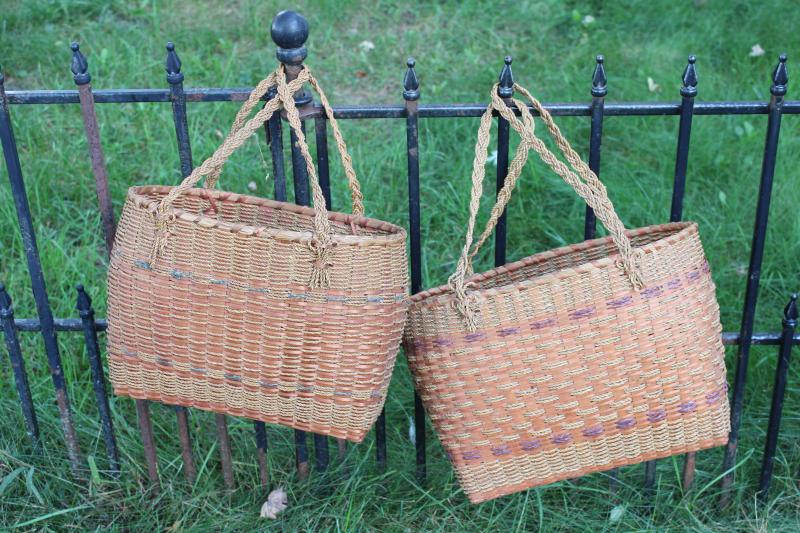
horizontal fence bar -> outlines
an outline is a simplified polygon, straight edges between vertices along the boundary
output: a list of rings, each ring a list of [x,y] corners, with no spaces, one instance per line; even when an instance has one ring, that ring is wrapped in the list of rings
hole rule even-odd
[[[752,339],[752,345],[777,345],[781,343],[781,332],[758,332],[753,334]],[[79,319],[58,319],[54,319],[55,331],[82,331],[82,325]],[[30,332],[37,332],[41,330],[38,319],[15,319],[15,326],[19,331]],[[724,332],[722,335],[722,341],[724,345],[738,345],[740,342],[738,332]],[[95,326],[98,331],[103,331],[107,329],[107,321],[103,318],[95,319]],[[800,345],[800,333],[796,333],[793,338],[793,345]]]
[[[94,103],[172,103],[169,89],[120,89],[116,90],[93,90]],[[605,116],[628,116],[681,115],[681,101],[669,102],[606,102],[604,112]],[[710,101],[695,103],[693,114],[698,115],[742,115],[767,114],[769,103],[765,101]],[[32,91],[7,91],[8,104],[76,104],[80,103],[78,90],[36,90]],[[392,118],[405,118],[405,105],[400,105],[334,106],[334,117],[343,119]],[[485,104],[419,104],[418,117],[423,118],[479,117],[486,109]],[[244,101],[252,89],[244,88],[196,88],[184,90],[186,102],[209,102]],[[553,116],[592,116],[592,102],[581,103],[553,103],[544,105]],[[785,101],[782,114],[800,114],[800,101]],[[304,113],[302,118],[313,118],[324,115],[322,109],[316,105],[313,110]],[[531,107],[531,112],[536,115],[536,111]]]

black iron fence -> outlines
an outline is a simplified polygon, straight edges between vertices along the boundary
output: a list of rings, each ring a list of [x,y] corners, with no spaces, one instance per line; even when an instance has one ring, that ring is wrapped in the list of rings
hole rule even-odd
[[[89,149],[105,241],[109,252],[114,239],[115,221],[94,104],[171,102],[181,169],[184,177],[193,171],[187,116],[189,103],[245,101],[250,89],[184,88],[184,76],[174,44],[167,43],[166,72],[167,89],[137,89],[93,90],[87,60],[74,42],[71,68],[78,90],[6,91],[0,71],[0,135],[37,311],[38,318],[16,318],[7,288],[0,284],[0,318],[27,433],[34,448],[40,441],[36,410],[49,407],[33,403],[18,335],[36,331],[42,335],[70,463],[77,476],[83,463],[76,434],[56,336],[62,332],[83,332],[110,472],[119,472],[120,461],[111,414],[98,334],[106,329],[106,320],[95,317],[91,299],[82,285],[76,287],[77,318],[54,318],[49,302],[10,114],[12,105],[80,104]],[[794,333],[797,321],[796,295],[785,308],[782,332],[753,332],[782,115],[800,114],[800,101],[786,101],[788,79],[785,55],[781,55],[772,76],[770,101],[695,101],[698,91],[694,56],[690,56],[682,77],[679,102],[648,103],[608,102],[603,57],[597,55],[589,102],[545,104],[553,115],[590,117],[589,166],[600,174],[604,116],[679,115],[679,123],[670,221],[681,221],[693,117],[697,115],[768,115],[766,137],[740,330],[722,333],[723,343],[737,346],[736,370],[732,388],[732,424],[721,472],[723,489],[732,484],[750,352],[752,345],[777,345],[779,354],[759,489],[763,499],[769,488],[792,346],[800,343],[800,335]],[[410,238],[411,291],[415,293],[423,289],[418,120],[448,117],[479,117],[486,107],[478,104],[419,104],[421,93],[413,59],[409,59],[402,83],[403,104],[334,107],[334,116],[339,119],[395,119],[405,121],[408,171],[408,231]],[[295,96],[304,122],[313,121],[320,182],[331,209],[327,137],[327,119],[324,110],[302,91]],[[299,15],[289,13],[273,24],[273,38],[278,46],[278,59],[296,67],[303,64],[307,27]],[[287,182],[283,148],[283,123],[277,114],[265,126],[265,136],[271,150],[275,200],[287,201]],[[148,401],[136,400],[136,410],[152,491],[160,489],[157,456]],[[192,485],[197,475],[186,408],[175,406],[175,413],[185,478]],[[426,418],[419,396],[413,392],[417,475],[423,482],[426,476]],[[215,416],[224,485],[232,489],[235,484],[226,415]],[[292,172],[295,202],[308,206],[308,175],[291,131]],[[509,124],[498,116],[497,190],[503,186],[509,163]],[[253,422],[260,484],[268,486],[267,435],[263,422]],[[303,479],[310,473],[307,434],[295,430],[296,473]],[[313,434],[315,470],[324,471],[329,465],[329,438]],[[387,464],[385,412],[376,422],[376,460],[381,469]],[[495,265],[506,263],[506,215],[498,222],[495,241]],[[514,92],[510,57],[506,58],[500,76],[500,97],[510,98]],[[687,491],[694,480],[695,454],[686,455],[682,483]],[[584,224],[585,239],[595,237],[595,214],[587,206]],[[653,489],[656,470],[652,461],[645,465],[644,486]],[[346,444],[339,440],[337,448],[340,458],[345,453]]]

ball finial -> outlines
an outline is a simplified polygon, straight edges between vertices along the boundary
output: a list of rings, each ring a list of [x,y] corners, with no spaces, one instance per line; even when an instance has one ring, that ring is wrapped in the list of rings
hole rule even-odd
[[[277,14],[273,20],[271,27],[271,36],[273,40],[278,46],[278,58],[281,62],[289,64],[300,64],[306,56],[307,52],[304,46],[309,34],[309,28],[307,20],[301,15],[294,11],[286,10]]]

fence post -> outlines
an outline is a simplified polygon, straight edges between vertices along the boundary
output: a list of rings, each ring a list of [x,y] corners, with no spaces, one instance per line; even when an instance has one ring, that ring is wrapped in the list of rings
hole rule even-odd
[[[761,471],[758,496],[761,503],[766,502],[773,473],[774,459],[776,451],[788,373],[793,346],[794,334],[798,319],[797,294],[793,294],[784,310],[784,317],[782,321],[782,332],[777,361],[772,400]]]
[[[411,289],[412,295],[422,291],[422,256],[419,166],[418,103],[420,96],[420,85],[415,69],[415,60],[409,57],[403,83],[403,93],[406,121],[407,146],[409,241]],[[425,412],[419,392],[415,388],[413,396],[414,400],[414,414],[413,425],[415,437],[414,441],[416,453],[416,475],[419,482],[424,485],[426,478],[426,431]]]
[[[592,97],[589,160],[589,167],[596,175],[600,176],[600,164],[602,133],[604,114],[604,100],[607,93],[607,79],[604,67],[604,55],[597,55],[595,68],[592,79],[591,93]],[[587,204],[585,213],[584,236],[585,240],[593,239],[596,234],[596,217],[592,208]],[[617,470],[614,468],[612,480],[616,477]]]
[[[167,56],[165,64],[166,78],[170,88],[170,99],[172,104],[173,120],[175,127],[182,178],[192,173],[193,165],[191,147],[189,137],[186,104],[183,82],[185,77],[181,70],[181,62],[172,42],[168,42],[166,46]],[[192,442],[188,409],[182,406],[174,406],[177,420],[177,428],[181,450],[185,478],[188,484],[193,486],[195,482],[197,473],[192,451]]]
[[[80,452],[76,434],[54,326],[54,320],[47,293],[26,192],[10,115],[2,70],[0,70],[0,141],[2,145],[21,235],[26,256],[28,269],[45,347],[48,364],[56,395],[56,400],[72,471],[76,477],[80,477]]]
[[[302,64],[307,55],[307,50],[304,44],[308,36],[308,23],[302,15],[293,11],[280,11],[272,21],[271,36],[278,48],[276,54],[278,60],[284,64],[287,82],[295,79],[302,68]],[[295,132],[291,130],[290,135],[292,155],[293,176],[296,204],[309,206],[308,178],[303,157],[299,149]],[[295,429],[296,466],[299,478],[304,479],[308,477],[309,469],[306,432]],[[312,96],[304,89],[300,89],[294,96],[295,104],[300,108],[312,103]],[[323,446],[315,438],[315,453],[323,453]],[[327,458],[318,457],[318,466],[327,466]],[[271,138],[276,127],[270,122],[270,132]],[[273,147],[273,162],[275,165],[275,152],[278,146]],[[325,440],[325,452],[327,452],[327,438]],[[278,192],[278,184],[276,180],[276,196]]]
[[[106,388],[105,380],[95,324],[95,316],[91,299],[84,289],[83,285],[78,284],[76,288],[77,292],[77,301],[76,308],[80,315],[86,348],[91,370],[93,387],[98,408],[109,465],[111,471],[118,474],[120,469],[118,453]]]
[[[695,65],[696,59],[695,55],[689,55],[687,64],[682,75],[682,84],[680,92],[682,98],[676,155],[672,202],[670,213],[670,222],[676,222],[682,219],[685,186],[693,111],[695,98],[698,92],[697,87],[698,82]],[[689,491],[693,483],[695,474],[696,456],[695,452],[686,453],[682,474],[682,487],[684,492]]]
[[[498,116],[498,129],[496,190],[498,194],[503,187],[508,173],[510,125],[504,118]],[[507,207],[499,218],[495,228],[495,266],[503,266],[506,262],[507,224]],[[512,57],[507,55],[504,59],[504,65],[499,78],[498,94],[509,106],[513,105],[512,101],[514,80],[511,68]]]
[[[39,428],[28,381],[25,365],[20,346],[14,321],[14,314],[12,301],[6,290],[4,284],[0,283],[0,319],[10,359],[27,433],[35,448],[39,446]]]
[[[785,63],[787,59],[786,54],[780,54],[778,65],[773,72],[766,137],[749,267],[748,272],[744,306],[739,338],[740,342],[738,351],[731,409],[731,431],[725,451],[722,469],[724,473],[721,483],[722,492],[719,505],[724,508],[730,501],[729,489],[734,479],[733,467],[735,462],[745,389],[745,384],[751,344],[764,248],[776,159],[784,98],[787,91],[788,76]]]
[[[80,51],[78,42],[73,42],[70,47],[73,53],[71,67],[74,81],[78,87],[80,103],[86,137],[88,142],[96,193],[101,216],[104,237],[108,253],[110,254],[116,229],[112,201],[109,189],[108,177],[104,155],[100,141],[99,132],[91,83],[91,76],[88,71],[88,62]]]

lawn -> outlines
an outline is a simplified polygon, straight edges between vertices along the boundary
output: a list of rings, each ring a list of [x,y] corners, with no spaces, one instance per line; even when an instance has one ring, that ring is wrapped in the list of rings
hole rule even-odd
[[[599,474],[521,493],[476,506],[468,504],[433,433],[429,432],[429,483],[421,488],[414,478],[414,447],[407,434],[413,408],[411,378],[400,357],[387,403],[389,467],[383,474],[375,466],[373,436],[351,450],[345,461],[303,482],[295,478],[291,430],[268,427],[271,486],[286,486],[291,507],[273,523],[257,518],[265,494],[259,489],[251,422],[230,419],[237,490],[223,490],[212,414],[195,411],[191,416],[198,480],[193,488],[185,485],[171,408],[152,406],[163,491],[155,501],[142,491],[147,479],[132,401],[111,398],[123,463],[121,478],[109,477],[81,334],[60,334],[59,340],[88,480],[76,480],[70,474],[40,335],[21,334],[45,446],[37,452],[27,442],[7,357],[0,365],[0,529],[82,530],[108,527],[135,530],[240,530],[467,531],[800,530],[800,364],[791,371],[771,499],[759,508],[754,498],[772,387],[776,349],[753,347],[732,506],[723,510],[716,507],[722,450],[699,453],[695,490],[684,495],[680,487],[681,458],[659,461],[655,494],[644,494],[642,464],[622,469],[618,491],[611,494],[607,475]],[[595,53],[604,53],[609,80],[607,101],[676,101],[687,54],[697,54],[699,100],[768,100],[771,72],[781,51],[789,53],[789,99],[793,99],[792,64],[800,49],[800,11],[789,1],[731,2],[722,0],[601,2],[597,1],[440,2],[300,2],[294,6],[310,20],[309,60],[333,104],[401,103],[406,57],[416,57],[423,103],[484,102],[507,54],[513,55],[515,79],[545,102],[588,101]],[[269,1],[5,0],[0,16],[0,55],[7,89],[72,89],[69,42],[80,40],[96,89],[131,87],[166,88],[164,43],[175,41],[188,87],[251,87],[277,65],[268,29],[273,15],[288,4]],[[11,106],[47,286],[56,317],[76,317],[74,284],[84,283],[104,317],[106,258],[79,106]],[[717,286],[725,332],[739,330],[766,123],[765,116],[701,117],[694,118],[684,217],[697,221]],[[421,119],[420,144],[425,286],[441,285],[454,268],[466,221],[469,181],[477,119]],[[635,227],[668,221],[678,117],[608,118],[604,124],[602,176],[626,226]],[[98,105],[98,117],[117,214],[129,185],[178,183],[180,170],[170,107],[166,104]],[[786,115],[782,130],[755,330],[778,330],[788,293],[800,289],[800,177],[800,121]],[[509,261],[582,239],[584,204],[540,162],[530,162],[509,208]],[[342,126],[363,185],[367,215],[406,225],[405,123],[389,119],[346,121]],[[0,279],[9,288],[18,318],[36,316],[6,170],[0,172]],[[271,162],[263,137],[249,141],[226,168],[221,187],[243,193],[253,181],[258,195],[272,194]],[[190,136],[196,165],[215,150],[238,107],[230,103],[189,105]],[[587,156],[589,119],[563,117],[559,122],[578,150]],[[331,156],[334,207],[346,206],[345,176]],[[490,245],[477,268],[490,266]],[[735,352],[728,350],[729,375],[734,370]],[[750,53],[757,44],[765,54]]]

